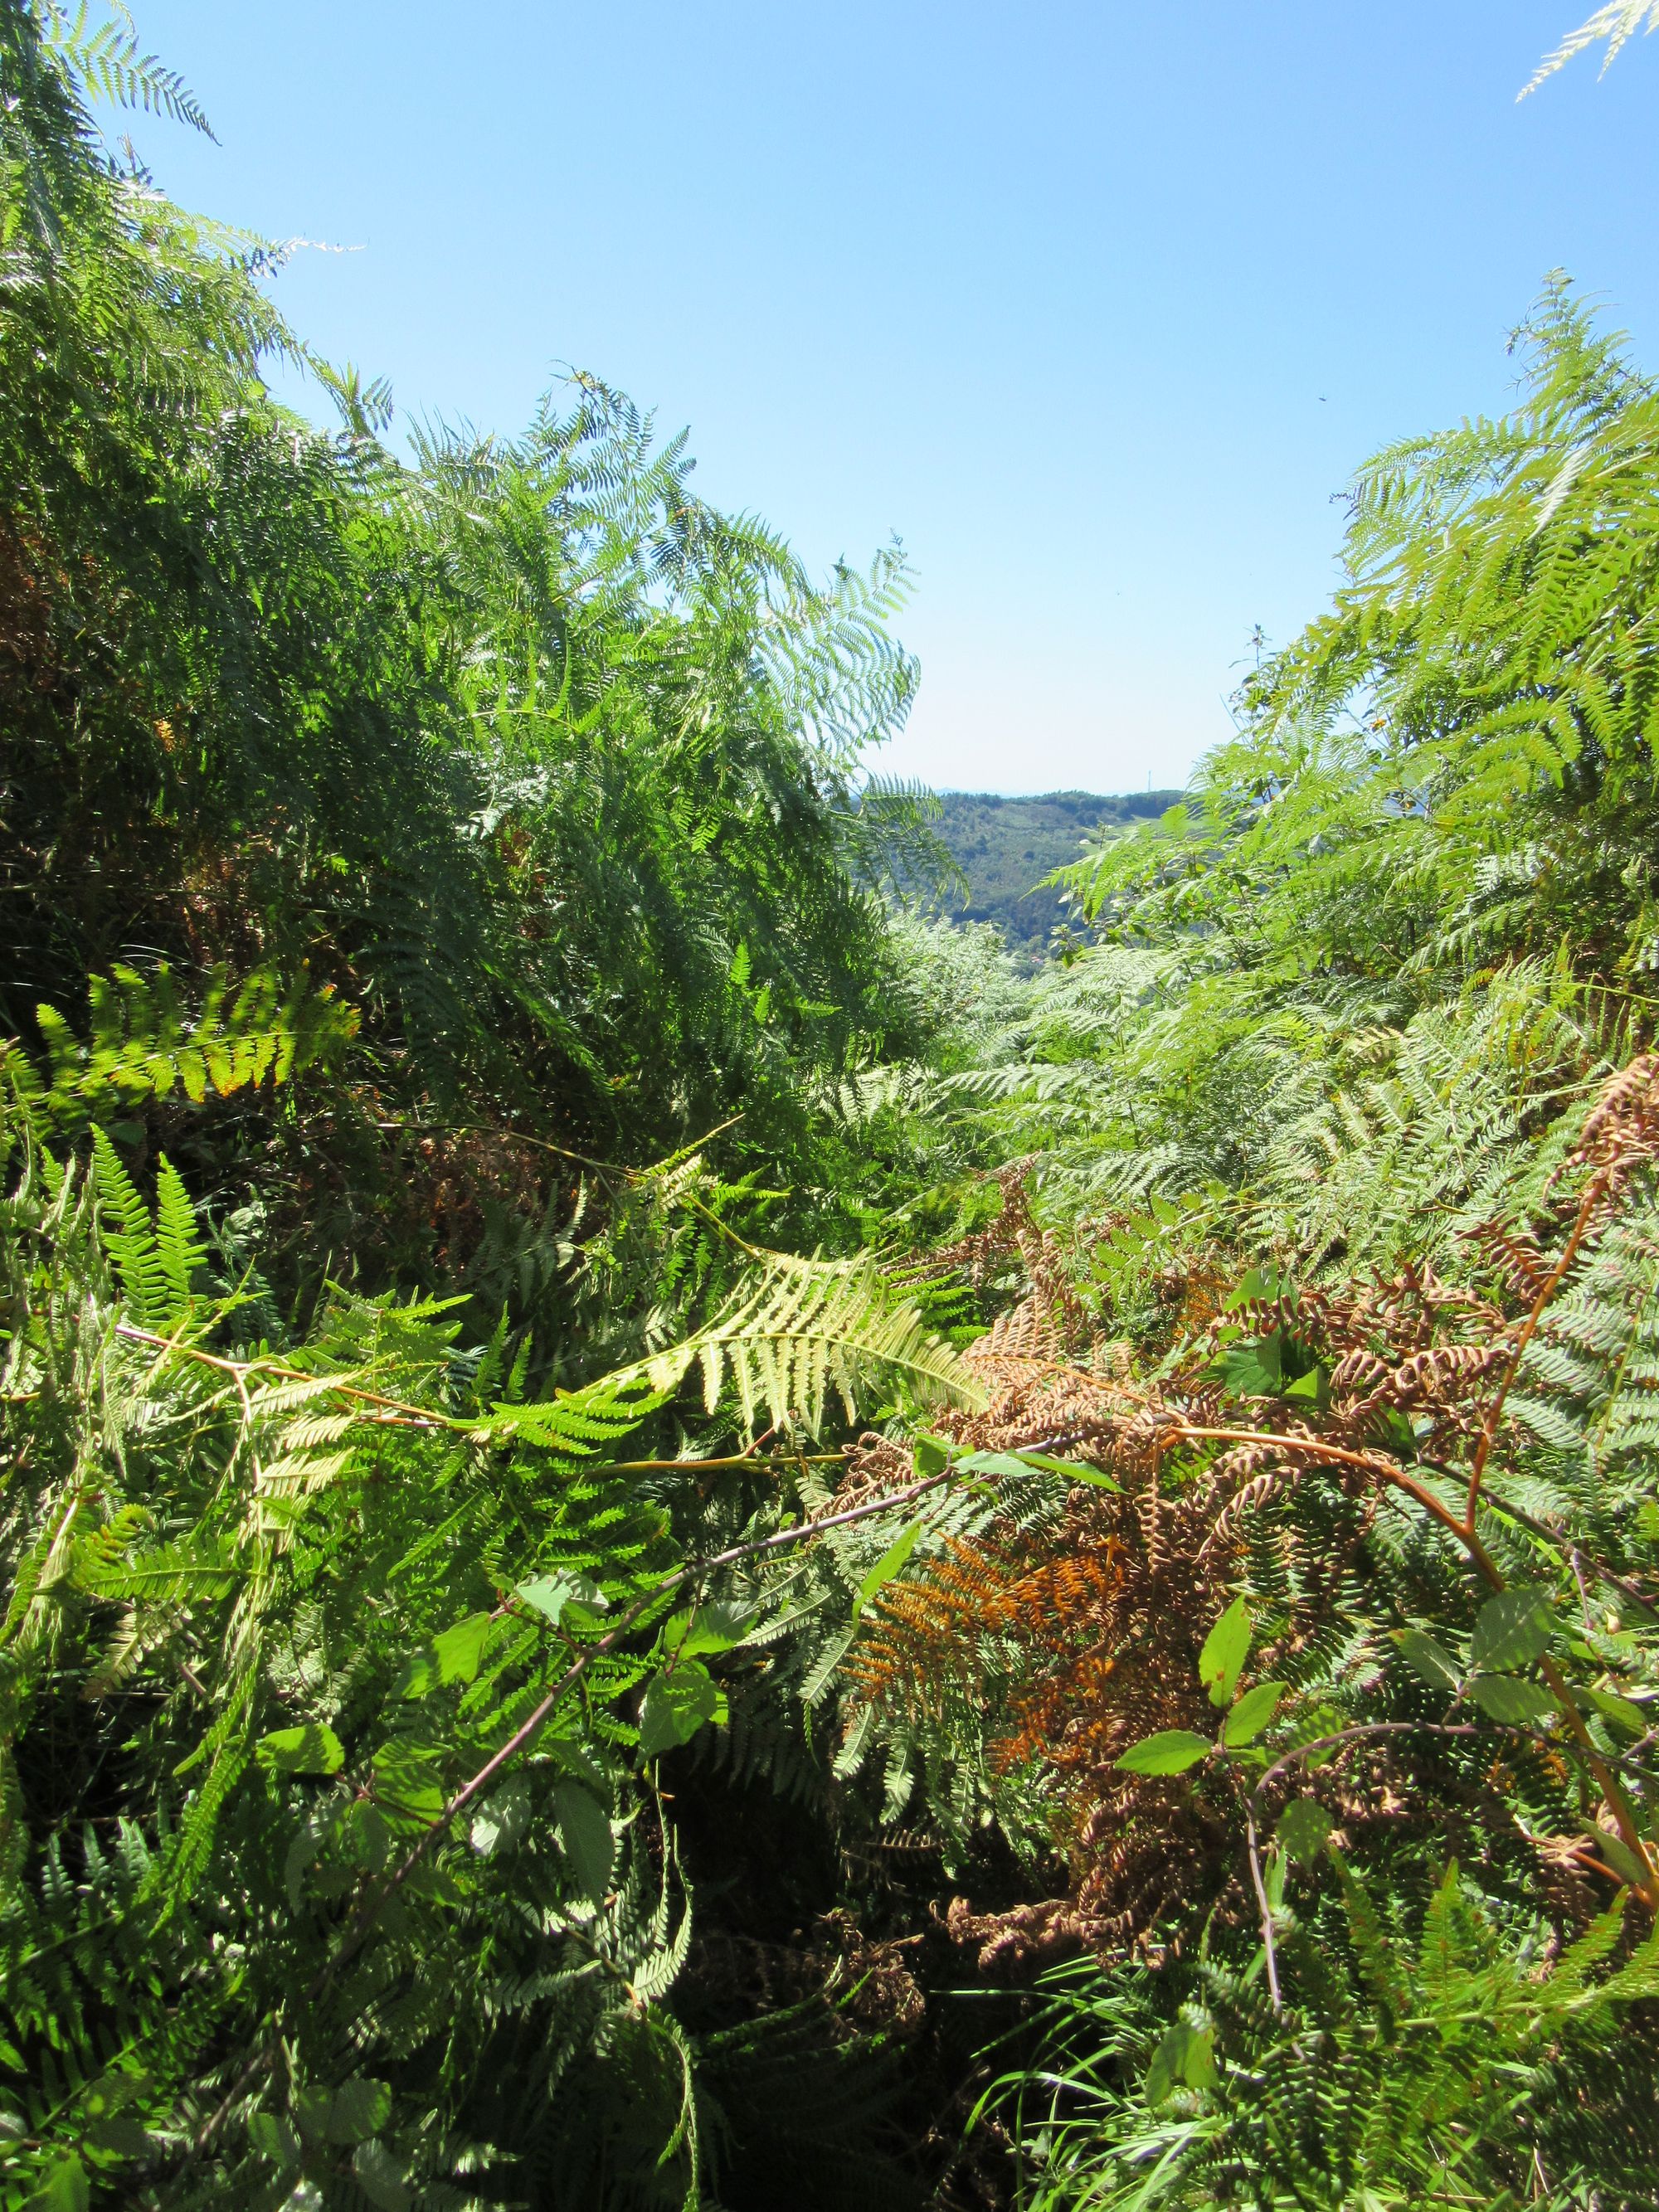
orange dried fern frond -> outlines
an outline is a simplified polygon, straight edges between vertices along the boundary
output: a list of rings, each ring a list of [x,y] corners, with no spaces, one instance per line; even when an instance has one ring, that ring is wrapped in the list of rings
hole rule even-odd
[[[1008,1632],[1012,1596],[1022,1577],[1018,1556],[1012,1548],[950,1537],[943,1556],[930,1561],[921,1571],[881,1592],[870,1609],[871,1627],[855,1646],[844,1670],[859,1701],[911,1720],[940,1720],[950,1701],[972,1692],[981,1677],[983,1638]]]

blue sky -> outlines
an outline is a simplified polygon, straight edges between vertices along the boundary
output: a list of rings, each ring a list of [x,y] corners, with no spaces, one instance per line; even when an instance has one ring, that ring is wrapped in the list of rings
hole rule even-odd
[[[140,33],[202,96],[220,145],[144,119],[134,133],[162,185],[185,203],[261,230],[357,248],[301,254],[278,284],[289,315],[324,356],[391,377],[398,406],[511,430],[565,362],[592,369],[690,434],[704,497],[766,517],[818,566],[902,534],[918,574],[902,632],[924,665],[919,707],[878,764],[950,788],[1118,790],[1175,782],[1218,737],[1255,625],[1282,640],[1317,611],[1333,579],[1340,486],[1375,445],[1504,403],[1515,374],[1504,343],[1550,268],[1565,266],[1632,331],[1638,359],[1659,368],[1659,40],[1636,42],[1603,79],[1583,59],[1517,108],[1515,92],[1590,0],[1028,0],[1020,7],[925,0],[809,8],[785,0],[504,0],[471,11],[434,1],[137,1]]]

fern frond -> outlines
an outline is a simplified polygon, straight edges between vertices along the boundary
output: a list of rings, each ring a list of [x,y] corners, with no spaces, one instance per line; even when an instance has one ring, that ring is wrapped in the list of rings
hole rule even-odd
[[[1604,74],[1624,46],[1641,30],[1650,33],[1659,27],[1659,6],[1655,0],[1610,0],[1571,33],[1541,63],[1516,100],[1524,100],[1548,78],[1590,46],[1603,40],[1608,44],[1601,68]]]
[[[822,1430],[828,1395],[836,1393],[851,1421],[861,1391],[896,1380],[921,1404],[979,1405],[984,1391],[956,1352],[928,1330],[915,1307],[895,1295],[869,1259],[835,1263],[774,1256],[705,1330],[623,1373],[643,1375],[665,1393],[678,1388],[695,1364],[702,1372],[705,1409],[713,1413],[728,1382],[736,1393],[741,1423],[751,1433],[763,1410],[775,1425],[799,1420],[815,1436]]]
[[[148,977],[124,965],[88,979],[91,1039],[84,1044],[55,1009],[42,1005],[35,1016],[52,1060],[52,1079],[43,1092],[31,1091],[28,1103],[48,1127],[71,1129],[126,1111],[140,1098],[166,1098],[177,1088],[194,1104],[271,1080],[279,1085],[310,1066],[337,1054],[356,1035],[359,1016],[337,1000],[331,985],[313,989],[304,972],[288,986],[274,969],[256,968],[232,994],[228,969],[215,969],[196,1013],[188,1012],[171,969],[163,963]]]

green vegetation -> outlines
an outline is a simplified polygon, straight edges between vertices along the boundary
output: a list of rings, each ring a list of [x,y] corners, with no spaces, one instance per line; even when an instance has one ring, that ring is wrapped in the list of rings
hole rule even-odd
[[[817,583],[768,532],[711,513],[628,401],[580,378],[513,441],[433,433],[396,458],[384,390],[313,362],[342,425],[325,436],[273,401],[263,365],[307,357],[260,290],[267,249],[181,215],[96,137],[88,88],[196,119],[189,93],[118,32],[0,0],[0,875],[9,923],[0,1025],[0,2200],[6,2207],[670,2208],[1466,2208],[1633,2212],[1652,2204],[1659,2027],[1659,1057],[1655,1054],[1659,393],[1558,281],[1534,313],[1517,410],[1381,454],[1354,483],[1344,583],[1328,612],[1250,678],[1230,741],[1174,807],[1109,825],[1063,873],[1083,933],[1033,975],[988,927],[932,921],[893,893],[951,876],[922,795],[864,775],[913,692],[894,560]]]
[[[1105,796],[1073,790],[1027,798],[955,792],[939,793],[936,833],[963,874],[966,894],[951,907],[969,923],[994,923],[1009,945],[1040,960],[1066,916],[1062,894],[1046,880],[1054,871],[1075,862],[1091,832],[1162,813],[1182,795],[1174,791]]]
[[[1579,54],[1604,41],[1607,46],[1602,69],[1609,65],[1626,43],[1639,32],[1651,33],[1659,25],[1659,6],[1652,0],[1609,0],[1563,40],[1560,46],[1545,58],[1520,96],[1523,98]]]

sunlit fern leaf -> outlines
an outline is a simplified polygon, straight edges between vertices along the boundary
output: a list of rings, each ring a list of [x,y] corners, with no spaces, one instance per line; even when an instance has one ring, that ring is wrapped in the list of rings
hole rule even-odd
[[[505,1438],[517,1438],[577,1462],[601,1456],[665,1403],[672,1386],[659,1382],[646,1364],[601,1378],[588,1386],[548,1399],[501,1402],[480,1425],[480,1432]]]
[[[103,22],[96,21],[86,0],[72,12],[59,0],[42,0],[40,10],[50,46],[70,69],[114,104],[164,116],[211,137],[211,131],[199,103],[177,72],[164,67],[154,55],[141,55],[131,17],[119,0],[107,0]]]
[[[1659,25],[1659,0],[1611,0],[1611,3],[1601,7],[1563,40],[1560,46],[1547,56],[1517,98],[1524,100],[1549,77],[1582,52],[1604,40],[1608,47],[1601,66],[1604,73],[1626,44],[1641,30],[1651,33]]]
[[[179,1090],[194,1104],[271,1080],[280,1085],[312,1065],[336,1055],[356,1035],[357,1014],[336,998],[331,986],[314,989],[304,972],[288,984],[272,968],[253,969],[232,995],[229,971],[221,965],[210,977],[198,1009],[191,1011],[166,963],[147,976],[123,965],[88,979],[90,1039],[83,1042],[58,1011],[42,1005],[35,1016],[52,1064],[50,1084],[30,1088],[27,1100],[40,1127],[69,1128],[119,1115],[146,1097],[164,1098]]]
[[[929,1331],[914,1305],[896,1297],[867,1256],[844,1263],[773,1255],[705,1330],[624,1372],[646,1375],[662,1391],[676,1389],[695,1365],[701,1370],[705,1407],[714,1413],[727,1384],[735,1390],[742,1425],[751,1432],[763,1410],[775,1425],[799,1419],[815,1435],[822,1427],[829,1393],[838,1395],[850,1420],[864,1390],[897,1380],[919,1403],[982,1404],[983,1390],[953,1349]]]
[[[207,1250],[200,1235],[196,1212],[180,1176],[163,1154],[158,1169],[155,1223],[156,1256],[167,1286],[169,1319],[189,1311],[195,1278],[206,1261]]]
[[[157,1328],[167,1320],[172,1305],[171,1284],[149,1211],[102,1127],[94,1125],[93,1134],[94,1172],[99,1200],[106,1217],[105,1241],[131,1313],[141,1326]]]

